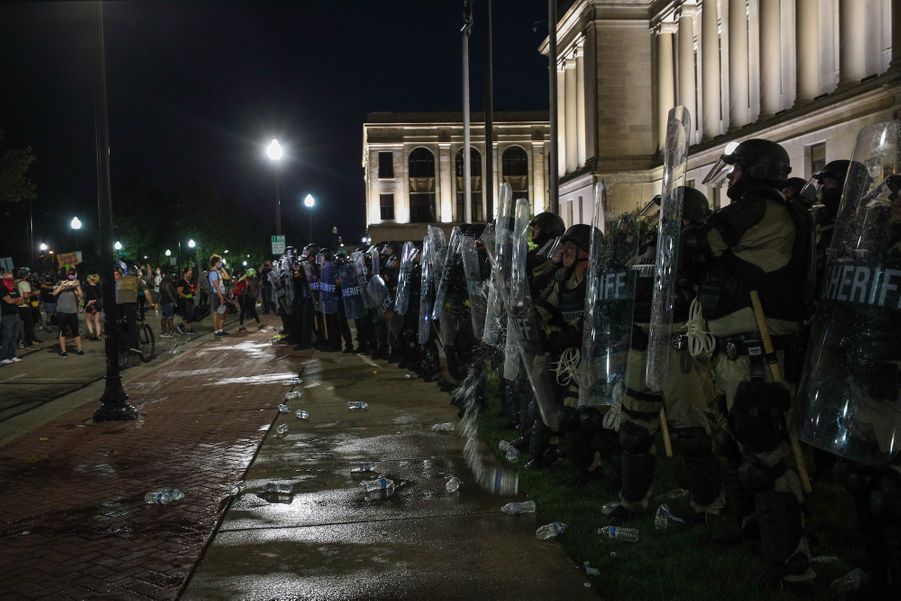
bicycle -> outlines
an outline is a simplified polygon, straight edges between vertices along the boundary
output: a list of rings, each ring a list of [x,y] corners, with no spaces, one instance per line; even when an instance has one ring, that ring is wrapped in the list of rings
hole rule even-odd
[[[125,319],[117,319],[117,331],[119,346],[119,351],[120,367],[125,368],[128,364],[131,356],[136,355],[145,363],[152,361],[155,356],[155,337],[151,327],[142,320],[138,319],[138,332],[139,352],[131,351],[131,342],[128,329],[128,325]]]

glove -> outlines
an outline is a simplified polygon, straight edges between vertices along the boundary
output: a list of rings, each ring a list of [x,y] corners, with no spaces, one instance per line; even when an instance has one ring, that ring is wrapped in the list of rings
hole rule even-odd
[[[618,432],[619,431],[624,417],[622,411],[622,407],[623,385],[620,383],[614,386],[613,395],[613,403],[603,418],[602,424],[605,429]]]

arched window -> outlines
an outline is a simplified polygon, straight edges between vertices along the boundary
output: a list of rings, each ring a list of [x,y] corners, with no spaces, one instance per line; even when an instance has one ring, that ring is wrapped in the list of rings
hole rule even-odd
[[[523,198],[528,198],[529,194],[528,185],[529,176],[528,162],[529,162],[527,153],[520,146],[511,146],[504,150],[502,157],[502,173],[503,181],[511,185],[514,199]]]
[[[482,172],[481,155],[476,148],[470,147],[471,202],[471,222],[484,222],[481,187],[482,185]],[[455,162],[456,184],[456,208],[454,220],[458,222],[464,222],[465,208],[465,198],[464,161],[463,148],[457,152]]]
[[[434,155],[428,149],[420,147],[413,150],[408,158],[408,171],[410,191],[410,223],[426,223],[436,221],[435,190],[435,164]]]

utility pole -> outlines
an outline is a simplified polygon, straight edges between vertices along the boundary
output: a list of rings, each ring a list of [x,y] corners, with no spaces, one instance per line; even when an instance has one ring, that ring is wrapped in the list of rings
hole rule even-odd
[[[557,0],[548,0],[548,19],[549,41],[548,61],[549,79],[549,110],[550,132],[549,173],[548,191],[549,195],[549,212],[559,214],[560,210],[559,205],[558,143],[557,85],[557,32],[556,28],[557,12]]]
[[[486,196],[487,204],[487,211],[486,220],[493,218],[494,212],[493,152],[493,67],[492,32],[492,0],[484,0],[484,37],[485,43],[484,68],[485,98],[484,102],[485,118],[485,137],[486,149],[485,156],[486,160],[483,192]]]
[[[470,149],[471,141],[470,106],[469,73],[469,38],[471,34],[472,23],[471,0],[464,0],[464,12],[463,16],[464,22],[462,29],[463,79],[463,119],[464,141],[463,159],[464,169],[464,217],[462,221],[466,223],[472,223],[471,169],[471,153]]]
[[[94,102],[95,110],[95,140],[97,160],[98,213],[99,219],[101,268],[106,332],[105,341],[106,367],[105,386],[100,405],[93,414],[94,422],[135,420],[139,415],[137,410],[127,402],[128,396],[122,385],[119,365],[118,314],[115,295],[112,244],[112,215],[109,152],[109,137],[105,69],[104,29],[103,24],[103,2],[94,2],[96,12],[97,42],[96,46]]]

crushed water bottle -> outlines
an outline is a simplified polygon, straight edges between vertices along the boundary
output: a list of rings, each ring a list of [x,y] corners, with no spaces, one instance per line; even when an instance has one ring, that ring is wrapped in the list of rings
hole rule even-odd
[[[537,508],[535,503],[532,499],[527,501],[519,502],[510,502],[504,505],[501,509],[502,512],[508,515],[517,515],[527,513],[535,513]]]
[[[596,568],[591,566],[589,561],[584,561],[583,564],[584,569],[587,576],[600,576],[600,571]]]
[[[286,404],[283,403],[278,406],[279,412],[281,414],[286,414],[290,412],[290,407]]]
[[[556,537],[565,532],[567,525],[561,522],[553,522],[539,527],[536,531],[536,537],[540,540],[547,540]]]
[[[514,463],[519,460],[519,452],[517,448],[510,445],[507,449],[505,453],[505,458],[507,462]]]
[[[613,501],[604,504],[601,508],[602,515],[609,516],[619,507],[620,503],[619,501]]]
[[[289,392],[285,394],[285,399],[286,401],[295,400],[301,398],[303,392],[294,390]]]
[[[276,429],[276,433],[278,438],[284,438],[287,436],[289,428],[287,424],[280,424]]]
[[[232,496],[235,496],[239,494],[244,490],[246,486],[244,481],[235,483],[230,489],[228,493]]]
[[[846,595],[859,589],[869,580],[867,575],[861,568],[856,568],[847,574],[832,581],[829,585],[829,589],[833,594],[840,595]]]
[[[294,377],[285,381],[284,384],[286,386],[297,386],[302,384],[303,380],[302,379],[298,377]]]
[[[363,463],[358,465],[351,468],[350,473],[368,473],[372,472],[375,466],[370,463]]]
[[[305,420],[309,419],[310,415],[309,414],[306,410],[299,410],[295,412],[295,416],[296,418],[301,420]]]
[[[432,425],[432,432],[450,432],[455,430],[454,424],[449,422],[444,423],[440,423]]]
[[[168,489],[165,491],[169,494],[171,501],[178,501],[184,498],[185,494],[178,489]]]
[[[456,492],[460,489],[461,483],[460,479],[454,476],[452,477],[446,482],[445,489],[447,493],[451,494]]]
[[[597,533],[609,539],[630,542],[638,542],[639,536],[639,530],[632,528],[626,528],[609,525],[598,529]]]
[[[675,523],[684,524],[684,519],[674,515],[667,504],[663,504],[658,507],[655,516],[655,529],[660,530],[668,528],[671,522]]]
[[[352,401],[348,402],[347,407],[349,411],[358,411],[365,410],[368,406],[367,402],[360,400]]]
[[[170,494],[164,490],[148,492],[144,497],[145,503],[151,504],[166,505],[172,501]]]
[[[364,499],[371,502],[377,500],[389,498],[393,496],[395,491],[395,486],[392,480],[385,478],[378,478],[380,479],[366,481],[361,483],[364,493]]]
[[[689,495],[689,490],[682,488],[678,488],[667,492],[654,497],[654,501],[657,503],[664,503],[662,502],[677,500],[685,497]]]
[[[286,494],[293,494],[293,484],[289,482],[273,482],[275,481],[266,483],[265,489],[267,493]]]

